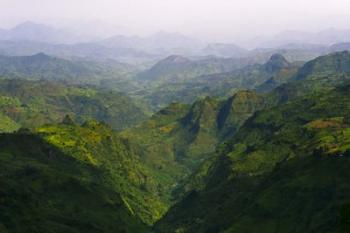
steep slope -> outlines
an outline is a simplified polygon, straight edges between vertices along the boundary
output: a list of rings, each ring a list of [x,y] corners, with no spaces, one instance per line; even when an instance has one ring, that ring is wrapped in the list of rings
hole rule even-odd
[[[303,66],[303,68],[298,71],[297,76],[297,80],[302,80],[307,78],[309,79],[320,76],[327,76],[335,74],[339,75],[348,74],[350,73],[350,52],[346,51],[342,52],[334,53],[324,56],[320,57],[309,62]]]
[[[288,82],[279,86],[269,94],[267,98],[269,103],[275,104],[282,103],[287,101],[307,94],[328,91],[335,88],[334,87],[350,80],[350,73],[349,69],[350,65],[350,52],[338,52],[319,57],[306,63],[305,65],[301,67],[295,75],[290,78]]]
[[[202,88],[206,87],[210,89],[212,93],[218,95],[222,95],[233,92],[240,89],[253,89],[258,87],[268,80],[272,79],[277,80],[278,84],[285,82],[296,73],[298,69],[298,65],[290,63],[280,54],[273,54],[270,58],[265,64],[257,64],[249,66],[239,70],[226,73],[217,74],[205,76],[202,77],[192,84],[194,86],[198,86]],[[274,85],[272,89],[275,87]]]
[[[80,126],[75,124],[70,120],[65,119],[64,124],[54,125],[50,125],[39,127],[36,131],[44,140],[58,148],[66,154],[82,162],[97,168],[103,172],[106,184],[118,192],[126,203],[133,214],[149,225],[162,216],[166,209],[167,205],[167,200],[162,196],[164,192],[158,178],[151,168],[144,164],[140,160],[140,153],[141,149],[136,145],[131,143],[127,140],[119,138],[117,134],[108,125],[94,121],[89,121]]]
[[[101,91],[90,88],[70,87],[65,85],[42,80],[40,81],[14,80],[6,80],[0,80],[0,108],[1,114],[5,116],[13,122],[11,127],[1,127],[1,131],[6,131],[10,129],[16,129],[20,126],[27,127],[33,127],[49,123],[60,122],[66,114],[69,114],[79,122],[83,122],[88,119],[95,119],[106,122],[116,129],[121,129],[138,123],[147,118],[143,109],[136,104],[131,98],[119,93],[108,91]]]
[[[88,232],[118,232],[122,233],[147,232],[147,226],[133,213],[125,199],[118,190],[108,184],[103,170],[92,164],[86,163],[63,152],[58,148],[48,143],[36,135],[26,132],[21,133],[7,134],[0,134],[0,173],[1,177],[0,194],[1,198],[0,205],[0,232],[65,232],[69,233]]]
[[[161,221],[155,226],[156,232],[269,232],[342,232],[349,227],[346,221],[348,217],[347,207],[350,200],[348,181],[350,174],[348,169],[349,163],[349,133],[350,105],[349,84],[331,91],[308,95],[282,105],[258,112],[244,124],[237,134],[218,149],[219,158],[210,162],[202,172],[204,172],[204,183],[197,184],[197,188],[187,194],[183,201],[173,207]]]
[[[134,144],[140,145],[142,156],[142,161],[156,171],[163,180],[164,189],[168,191],[168,198],[171,200],[177,199],[178,195],[173,192],[191,172],[197,169],[204,160],[212,156],[217,145],[231,135],[235,134],[244,121],[248,118],[256,111],[262,109],[265,105],[264,98],[251,91],[241,91],[226,100],[220,100],[208,97],[200,99],[190,106],[182,104],[172,104],[155,114],[147,121],[135,127],[122,131],[119,135]]]

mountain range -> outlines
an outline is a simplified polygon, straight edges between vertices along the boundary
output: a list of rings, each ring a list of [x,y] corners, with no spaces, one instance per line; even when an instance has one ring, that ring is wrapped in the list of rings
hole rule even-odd
[[[72,83],[97,83],[102,80],[107,79],[126,79],[135,69],[133,66],[113,61],[109,63],[107,61],[99,63],[82,60],[74,60],[74,61],[50,56],[43,53],[39,53],[31,56],[8,56],[0,55],[0,76],[14,78],[21,78],[39,80],[41,79],[55,81],[64,81]]]
[[[254,60],[248,59],[225,59],[209,58],[205,60],[191,61],[185,58],[177,56],[168,57],[155,65],[150,69],[140,75],[139,79],[145,82],[146,89],[135,95],[141,95],[154,107],[161,106],[168,104],[172,101],[191,103],[200,96],[208,96],[227,97],[242,89],[252,89],[257,88],[263,91],[263,89],[270,90],[286,81],[297,72],[300,63],[290,63],[281,54],[274,54],[263,64],[257,64]],[[269,86],[265,83],[270,81]]]
[[[332,31],[317,34],[320,42],[307,40],[313,36],[298,33],[289,37],[290,43],[268,48],[246,50],[231,44],[216,43],[205,44],[179,34],[160,33],[147,37],[116,36],[87,43],[58,44],[57,30],[27,23],[13,29],[1,30],[0,63],[0,232],[13,233],[32,232],[73,233],[94,232],[133,233],[312,233],[318,232],[345,233],[350,231],[349,157],[350,151],[350,55],[347,42],[334,44],[346,34],[340,33],[334,41],[329,35]]]
[[[42,80],[38,81],[34,81],[15,79],[0,79],[0,117],[3,121],[0,124],[0,132],[8,132],[15,131],[21,127],[28,128],[33,128],[45,124],[59,122],[67,115],[71,116],[79,123],[92,119],[96,119],[109,124],[115,129],[121,129],[138,123],[147,118],[147,110],[129,97],[121,93],[110,91],[104,91],[92,88],[84,87],[73,87],[65,84]]]
[[[148,36],[131,36],[120,34],[107,38],[103,38],[88,36],[81,36],[78,29],[74,31],[65,29],[58,29],[54,27],[43,24],[27,21],[9,29],[0,29],[0,54],[15,56],[32,55],[42,52],[54,56],[71,59],[75,57],[97,60],[113,59],[122,62],[137,64],[147,63],[149,64],[168,56],[175,54],[188,57],[192,57],[215,56],[227,58],[247,58],[268,57],[275,53],[280,53],[291,61],[305,61],[330,52],[340,51],[344,47],[332,46],[333,44],[346,43],[348,40],[349,30],[343,30],[330,29],[315,33],[310,33],[299,31],[287,31],[268,39],[261,40],[248,50],[231,43],[208,43],[177,33],[172,33],[161,31]]]
[[[318,85],[318,78],[323,80],[322,69],[318,67],[306,75],[300,70],[300,79],[284,85],[303,86],[305,81],[313,91],[306,90],[298,97],[294,96],[286,100],[279,89],[268,95],[279,96],[281,102],[276,105],[270,102],[271,98],[267,96],[268,103],[266,110],[259,111],[246,121],[236,134],[216,149],[216,158],[208,161],[195,173],[185,186],[188,194],[177,204],[155,225],[155,232],[293,232],[346,232],[349,227],[347,220],[349,216],[348,207],[349,196],[343,195],[347,187],[348,146],[347,121],[349,112],[348,102],[349,72],[341,72],[346,76],[331,75],[328,87]],[[306,67],[329,62],[334,59],[335,63],[330,66],[334,68],[342,63],[341,57],[349,58],[349,52],[323,57],[309,63]]]

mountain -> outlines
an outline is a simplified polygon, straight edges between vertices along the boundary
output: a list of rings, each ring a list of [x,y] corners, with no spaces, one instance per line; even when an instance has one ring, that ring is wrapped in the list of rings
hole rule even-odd
[[[11,45],[11,49],[4,46],[3,50],[6,51],[6,55],[30,55],[41,52],[60,57],[88,57],[96,59],[101,59],[112,58],[124,62],[139,63],[152,61],[161,57],[168,56],[172,54],[180,53],[184,55],[193,55],[203,47],[203,43],[192,38],[183,35],[179,33],[172,33],[161,31],[146,37],[120,35],[116,35],[108,38],[98,38],[102,35],[95,35],[99,28],[92,32],[94,25],[89,27],[90,34],[82,33],[81,27],[75,30],[59,29],[43,24],[28,21],[17,25],[9,29],[0,29],[0,48],[2,43]]]
[[[350,56],[349,52],[340,52],[321,57],[307,63],[286,83],[264,96],[264,109],[256,112],[227,140],[216,149],[216,157],[214,154],[200,165],[198,169],[173,192],[184,195],[183,200],[174,206],[155,226],[155,232],[269,232],[273,231],[280,232],[346,232],[349,227],[347,222],[350,196],[342,196],[343,188],[347,187],[347,178],[350,174],[346,169],[349,143],[346,132],[349,128],[346,119],[350,117],[349,106],[349,75],[347,61]],[[277,59],[277,64],[282,64],[283,59]],[[327,192],[326,197],[319,194]]]
[[[148,70],[143,73],[139,74],[139,79],[142,80],[160,81],[163,79],[167,79],[164,81],[170,81],[175,82],[177,77],[187,78],[191,76],[196,76],[191,74],[187,74],[187,76],[183,77],[182,73],[183,74],[190,72],[204,72],[208,71],[203,68],[205,67],[196,67],[196,64],[189,59],[181,56],[176,55],[172,55],[158,62]]]
[[[156,220],[160,218],[166,210],[168,204],[167,199],[163,196],[166,191],[162,186],[161,180],[157,175],[156,170],[154,170],[142,162],[141,150],[139,146],[119,137],[117,132],[113,131],[107,124],[97,122],[93,120],[89,120],[81,125],[65,121],[61,124],[40,126],[34,131],[48,143],[60,149],[61,151],[83,163],[93,166],[102,172],[105,184],[112,188],[120,194],[128,207],[133,216],[137,216],[144,224],[151,225]]]
[[[345,52],[335,53],[321,57],[307,63],[298,71],[297,75],[297,79],[300,80],[308,78],[309,79],[313,78],[312,76],[316,76],[315,78],[318,78],[318,76],[324,76],[334,74],[342,75],[343,74],[350,74],[350,52],[344,51]]]
[[[173,104],[157,113],[142,124],[120,132],[115,132],[106,124],[89,120],[80,125],[76,118],[66,115],[60,124],[45,124],[30,131],[23,129],[16,133],[0,135],[8,138],[12,143],[0,140],[8,146],[0,148],[0,159],[6,160],[6,171],[19,172],[23,169],[31,169],[23,176],[2,180],[12,185],[11,180],[21,184],[24,193],[28,192],[31,202],[38,203],[36,208],[39,212],[35,216],[41,220],[40,226],[35,223],[30,211],[20,215],[19,211],[26,207],[25,202],[18,200],[11,190],[7,191],[9,204],[0,206],[6,209],[14,209],[9,218],[14,222],[24,216],[29,225],[16,224],[25,231],[34,228],[44,230],[52,228],[74,230],[78,232],[84,231],[123,232],[147,232],[145,229],[163,216],[166,210],[180,197],[172,193],[181,181],[206,158],[214,152],[215,146],[227,136],[233,134],[239,127],[255,110],[264,107],[262,97],[248,91],[243,91],[224,101],[208,98],[199,100],[191,106],[180,104]],[[32,92],[36,92],[33,83],[21,80],[20,84],[10,79],[8,86],[4,86],[2,91],[21,84]],[[35,82],[39,89],[46,90],[50,93],[50,103],[54,104],[56,84],[43,86],[42,82]],[[18,93],[16,101],[26,99],[34,101],[25,90],[17,88],[11,92]],[[78,187],[74,190],[67,188],[62,190],[54,195],[50,193],[63,186],[69,186],[70,179]],[[45,193],[46,200],[54,206],[47,206],[39,200],[42,190],[49,189]],[[76,212],[73,224],[61,216],[72,214]],[[17,140],[24,141],[19,149],[7,148],[15,144]],[[38,188],[28,179],[33,179],[31,171],[37,180]],[[118,209],[110,213],[110,205],[117,205]],[[58,168],[64,169],[66,173],[64,177],[59,178],[61,172]],[[12,206],[12,200],[17,200],[17,209]],[[5,229],[11,230],[13,226],[5,223]],[[77,169],[80,173],[71,173],[67,166],[72,170]],[[82,197],[91,198],[85,190],[89,191],[94,201]],[[60,201],[66,203],[66,208],[61,208]],[[86,224],[88,220],[95,222],[93,226]],[[22,111],[9,106],[12,111],[17,112]],[[71,88],[70,92],[84,91]],[[16,154],[16,161],[10,158]],[[65,200],[73,195],[69,202]],[[48,93],[42,93],[38,98]],[[81,207],[74,206],[82,203]],[[7,104],[11,98],[7,97]],[[27,121],[33,118],[28,116]],[[19,102],[21,106],[26,104]],[[98,205],[94,209],[92,205]]]
[[[49,56],[43,53],[22,57],[0,56],[0,70],[5,76],[0,79],[0,232],[72,232],[201,233],[228,233],[232,232],[253,233],[308,233],[321,232],[344,233],[349,231],[350,203],[349,169],[350,143],[350,53],[346,51],[328,54],[306,62],[291,62],[282,54],[274,53],[265,61],[265,57],[274,50],[268,50],[253,58],[219,58],[210,56],[202,59],[177,55],[168,56],[134,78],[107,79],[120,64],[114,60],[92,61],[77,59],[68,60]],[[130,80],[136,86],[127,90],[135,98],[110,90],[124,83]],[[149,117],[140,99],[151,104],[158,111]],[[299,45],[290,45],[290,49],[303,50]]]
[[[71,43],[76,40],[76,35],[73,34],[66,31],[60,30],[46,25],[33,22],[29,21],[26,21],[8,30],[4,30],[4,29],[0,31],[0,40],[25,41],[41,42],[54,43]]]
[[[147,232],[147,226],[132,210],[121,189],[116,184],[116,179],[107,172],[103,170],[101,161],[93,157],[95,164],[87,162],[76,156],[62,152],[60,147],[56,147],[40,135],[22,131],[17,133],[0,135],[0,170],[1,178],[0,226],[1,232],[107,232]],[[122,163],[118,158],[122,156],[122,144],[115,145],[119,153],[107,154],[105,160],[117,160]],[[72,135],[68,137],[78,140],[78,136]],[[50,128],[53,137],[55,128]],[[82,134],[90,133],[82,129]],[[70,140],[71,144],[79,141]],[[61,138],[56,137],[57,144]],[[71,126],[60,126],[64,129]],[[94,137],[98,132],[93,132]],[[74,155],[79,153],[79,148]]]
[[[256,89],[258,92],[264,92],[264,88],[267,88],[266,101],[271,105],[276,105],[290,101],[307,94],[322,92],[326,92],[334,89],[336,86],[341,85],[350,80],[350,74],[347,67],[350,56],[350,52],[336,52],[338,53],[333,53],[323,56],[321,56],[304,64],[293,76],[291,76],[282,83],[277,83],[275,79],[270,79]],[[274,85],[275,89],[271,89]]]
[[[31,128],[45,124],[59,122],[68,114],[81,123],[89,119],[95,119],[106,122],[116,129],[121,129],[135,124],[147,118],[144,110],[130,98],[120,93],[109,91],[100,91],[92,88],[76,87],[67,86],[63,84],[56,83],[42,80],[38,81],[16,80],[12,80],[0,79],[0,114],[5,120],[0,123],[0,131],[12,131],[22,127],[29,127]]]
[[[350,128],[347,122],[350,116],[349,107],[349,81],[344,80],[341,86],[330,89],[319,89],[315,82],[315,92],[306,92],[301,96],[257,112],[243,124],[236,134],[216,149],[217,156],[205,162],[201,167],[190,179],[185,189],[188,191],[183,200],[174,206],[170,210],[155,226],[154,232],[174,232],[282,232],[348,232],[349,207],[348,182],[350,175],[348,168],[349,164],[349,143],[348,136]],[[309,73],[306,78],[290,85],[302,86],[306,82],[315,80],[315,76]],[[334,54],[318,59],[332,61],[332,58],[345,56],[345,54]],[[343,67],[329,66],[333,70],[343,71]],[[340,58],[337,63],[329,63],[333,65],[343,62]]]
[[[247,71],[255,74],[254,78],[258,78],[260,74],[253,73],[254,68],[263,70],[263,65],[256,64],[256,60],[249,58],[223,58],[209,57],[199,60],[192,60],[188,58],[176,55],[172,55],[160,61],[148,70],[142,72],[137,75],[138,82],[144,87],[138,91],[133,93],[134,96],[143,98],[155,109],[160,109],[173,102],[193,103],[198,97],[213,96],[221,96],[228,97],[236,92],[236,90],[254,88],[256,83],[252,83],[252,77],[248,77]],[[296,69],[294,64],[283,70],[283,77],[292,74],[292,70]],[[247,78],[247,84],[242,84],[243,78]],[[269,78],[274,74],[268,74]],[[265,77],[260,78],[264,81]]]
[[[28,21],[14,27],[14,28],[9,31],[9,39],[16,40],[20,40],[39,41],[43,42],[46,41],[51,41],[55,40],[56,32],[56,30],[48,26],[42,24],[38,24],[33,22]]]
[[[153,232],[272,232],[347,232],[350,197],[347,183],[350,175],[348,171],[349,141],[349,83],[326,91],[311,92],[272,107],[268,96],[249,91],[241,91],[226,100],[203,98],[191,105],[173,104],[157,113],[150,119],[139,125],[117,133],[105,124],[94,121],[88,121],[81,125],[66,116],[61,124],[40,126],[32,133],[22,129],[17,133],[0,135],[0,157],[3,176],[0,192],[4,198],[1,207],[1,228],[11,232],[15,228],[24,232],[52,230],[70,232],[148,232],[147,228],[160,218],[154,227]],[[300,85],[314,79],[311,73],[302,79],[289,81],[286,85]],[[270,62],[280,67],[284,60],[277,56]],[[333,54],[334,58],[343,54]],[[267,95],[274,95],[277,90]],[[172,204],[171,210],[165,213]],[[321,59],[331,59],[327,56]]]
[[[52,230],[70,232],[146,232],[147,227],[162,216],[168,206],[167,199],[163,196],[166,190],[162,188],[162,178],[157,176],[157,172],[142,162],[139,147],[122,138],[106,124],[91,120],[84,122],[81,126],[67,115],[61,123],[41,126],[30,131],[23,129],[11,134],[1,134],[0,164],[3,177],[1,189],[3,200],[0,205],[2,212],[0,216],[1,227],[11,231],[15,229],[27,232]]]
[[[132,87],[132,82],[127,80],[137,71],[133,66],[113,61],[96,62],[85,60],[68,60],[50,56],[43,53],[39,53],[31,56],[4,56],[0,55],[0,76],[8,78],[20,78],[34,80],[40,80],[40,79],[65,82],[73,84],[88,84],[99,85],[102,81],[111,80],[119,81],[117,83],[126,83],[122,86],[126,89]]]
[[[280,71],[283,69],[288,69],[291,65],[282,55],[278,54],[273,54],[270,59],[265,65],[265,70],[272,73]]]
[[[145,82],[146,85],[154,86],[158,86],[161,84],[186,82],[203,75],[207,75],[212,74],[226,72],[242,68],[250,64],[254,63],[254,60],[246,59],[222,58],[211,57],[207,57],[197,60],[192,60],[188,58],[178,55],[171,55],[158,62],[153,66],[149,69],[145,71],[140,73],[137,78],[141,81]]]
[[[153,62],[157,57],[157,56],[133,49],[120,47],[116,48],[111,48],[101,45],[97,43],[86,43],[64,44],[53,44],[45,42],[27,41],[0,40],[0,53],[4,55],[11,56],[30,56],[34,54],[40,53],[44,53],[49,55],[66,59],[73,60],[77,58],[82,59],[96,61],[100,62],[112,59],[113,60],[125,63],[136,64],[140,64],[147,62]]]
[[[152,106],[162,106],[171,102],[181,102],[192,103],[196,98],[206,96],[213,96],[228,97],[239,90],[246,89],[252,89],[257,88],[262,91],[268,91],[285,82],[297,72],[299,64],[289,63],[283,56],[275,54],[264,64],[257,64],[249,65],[249,58],[244,66],[244,59],[238,59],[236,68],[231,65],[231,71],[227,72],[218,72],[210,62],[206,63],[202,61],[196,63],[192,66],[190,66],[191,63],[182,59],[178,59],[184,62],[176,63],[159,63],[141,76],[145,79],[149,78],[151,85],[147,90],[140,93]],[[270,79],[275,79],[274,85],[262,88],[260,86]],[[204,64],[208,64],[209,70],[212,70],[212,74],[202,68]],[[218,60],[218,67],[223,65],[222,60]],[[235,59],[227,59],[235,64]],[[198,68],[198,72],[192,73],[197,70]],[[242,65],[242,69],[238,67]],[[186,69],[183,67],[191,67]]]
[[[265,104],[263,97],[251,91],[240,91],[233,96],[225,100],[220,100],[208,97],[198,100],[191,105],[174,103],[156,113],[148,120],[143,123],[120,132],[119,136],[133,144],[140,145],[141,156],[143,163],[151,167],[162,179],[162,186],[166,193],[168,199],[173,203],[182,195],[175,192],[180,185],[192,172],[197,170],[202,162],[214,154],[216,146],[232,135],[234,135],[243,123],[247,119],[256,111],[264,108]]]

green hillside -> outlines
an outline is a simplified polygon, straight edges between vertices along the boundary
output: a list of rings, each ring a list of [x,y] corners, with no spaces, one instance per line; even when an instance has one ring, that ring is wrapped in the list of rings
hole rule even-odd
[[[152,81],[152,83],[156,83],[135,94],[146,99],[154,108],[158,108],[173,102],[179,102],[192,103],[199,97],[209,96],[228,97],[240,90],[245,89],[254,89],[256,88],[262,92],[267,92],[273,89],[279,85],[286,82],[295,75],[298,70],[298,64],[290,63],[281,55],[275,54],[264,64],[250,64],[228,71],[207,72],[203,74],[194,75],[189,78],[179,72],[177,73],[181,79],[175,78],[168,78],[167,81]],[[265,84],[270,80],[270,84]]]
[[[71,83],[91,83],[98,84],[99,81],[109,79],[124,80],[136,71],[132,66],[116,62],[94,62],[83,60],[70,60],[49,56],[43,53],[39,53],[31,56],[0,56],[0,76],[11,78],[22,78],[34,80],[38,80],[42,79],[46,80],[63,81]]]
[[[69,233],[88,232],[116,232],[125,233],[146,232],[147,227],[130,208],[128,202],[118,190],[110,185],[104,171],[97,166],[83,161],[75,157],[62,152],[60,148],[48,143],[39,136],[28,133],[18,133],[14,134],[0,134],[0,141],[0,197],[0,232],[53,232],[58,233],[65,232]]]
[[[8,80],[4,79],[0,81],[0,109],[2,116],[0,116],[4,120],[0,122],[0,131],[11,131],[23,127],[34,127],[49,123],[60,122],[67,113],[72,116],[77,122],[81,123],[89,119],[95,119],[106,122],[116,129],[121,129],[135,124],[147,118],[146,117],[145,110],[137,104],[130,98],[120,93],[109,91],[101,91],[91,88],[66,86],[67,85],[46,81]]]
[[[212,74],[206,69],[199,71],[209,75],[190,74],[204,65],[182,57],[170,57],[150,69],[156,76],[143,74],[139,93],[131,91],[131,95],[141,97],[156,109],[166,104],[172,103],[148,117],[146,108],[127,95],[86,86],[80,86],[46,80],[0,79],[0,132],[0,209],[0,232],[17,233],[68,232],[167,233],[345,233],[350,231],[350,171],[350,52],[341,52],[323,56],[308,62],[299,69],[299,65],[287,61],[283,56],[276,54],[264,64],[251,65],[225,73]],[[190,78],[181,75],[180,69],[185,72],[189,63]],[[179,74],[174,80],[172,74]]]
[[[116,133],[107,125],[93,121],[89,121],[80,126],[65,120],[63,124],[55,125],[51,125],[39,127],[36,131],[44,140],[58,148],[63,152],[77,160],[95,167],[102,171],[105,175],[106,181],[109,186],[117,190],[128,204],[129,210],[145,222],[145,223],[150,224],[159,219],[166,209],[167,199],[161,195],[165,192],[159,186],[159,181],[152,170],[140,161],[139,153],[140,149],[127,141],[118,137]]]
[[[137,78],[141,81],[146,82],[152,86],[156,86],[160,84],[167,83],[176,83],[190,80],[199,76],[204,75],[226,72],[239,69],[253,63],[254,59],[243,58],[239,59],[235,58],[227,58],[205,57],[201,59],[197,60],[193,60],[182,56],[176,55],[172,55],[158,62],[148,70],[140,73]]]
[[[140,146],[142,162],[146,164],[156,172],[161,179],[162,185],[170,201],[175,201],[182,195],[178,191],[191,173],[199,168],[201,163],[212,156],[215,151],[217,145],[230,136],[234,134],[243,123],[247,119],[256,111],[263,108],[265,104],[263,97],[249,91],[241,91],[230,98],[222,101],[217,99],[208,97],[198,100],[192,106],[181,104],[173,104],[153,115],[150,119],[135,127],[122,131],[119,135],[123,138],[135,144]]]
[[[348,181],[350,174],[348,170],[349,163],[350,133],[349,123],[350,115],[350,85],[346,84],[334,89],[332,85],[347,80],[347,73],[340,75],[335,71],[326,78],[315,70],[300,81],[292,82],[270,94],[272,96],[279,95],[282,104],[258,112],[251,117],[236,134],[217,149],[217,156],[203,163],[199,170],[192,175],[181,191],[187,191],[185,198],[173,207],[155,226],[155,231],[164,233],[169,232],[272,232],[347,232],[349,228],[349,204],[350,199]],[[300,98],[296,95],[280,95],[283,91],[301,86]],[[339,53],[317,59],[318,62],[339,57],[345,55]],[[326,80],[329,85],[322,88],[319,83]],[[305,91],[313,88],[312,92]]]

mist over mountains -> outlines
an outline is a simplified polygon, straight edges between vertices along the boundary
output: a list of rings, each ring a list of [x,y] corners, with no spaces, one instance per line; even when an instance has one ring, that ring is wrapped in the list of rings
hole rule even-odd
[[[95,35],[83,33],[84,29],[74,31],[67,29],[58,29],[54,27],[43,24],[26,21],[12,28],[0,30],[0,53],[7,55],[32,55],[41,52],[56,56],[70,58],[76,57],[87,58],[107,58],[128,62],[139,60],[139,62],[158,60],[163,57],[176,54],[190,57],[207,56],[230,57],[245,57],[274,50],[274,52],[287,50],[291,51],[296,50],[310,54],[311,58],[325,53],[331,51],[336,51],[347,48],[344,43],[349,41],[350,34],[350,30],[345,30],[329,29],[314,33],[302,31],[286,31],[274,36],[258,38],[250,41],[249,50],[232,43],[210,43],[178,33],[172,33],[161,31],[155,33],[149,36],[134,36],[119,34],[109,37],[103,38],[99,35]],[[336,44],[342,43],[341,48]],[[294,58],[300,60],[304,59]]]

